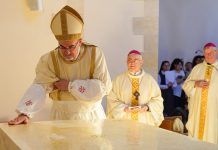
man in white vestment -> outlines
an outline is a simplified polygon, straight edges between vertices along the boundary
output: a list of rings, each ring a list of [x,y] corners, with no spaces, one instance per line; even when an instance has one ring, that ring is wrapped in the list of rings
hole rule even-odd
[[[143,123],[154,126],[159,126],[163,120],[163,99],[161,96],[161,92],[159,87],[157,83],[152,76],[147,73],[142,69],[143,61],[142,56],[140,52],[136,50],[133,50],[129,52],[127,60],[128,71],[116,77],[114,81],[113,80],[113,85],[112,89],[107,98],[107,112],[108,118],[117,119],[121,119],[136,120]]]
[[[58,40],[59,46],[55,49],[46,54],[41,57],[36,68],[36,76],[33,83],[26,92],[20,102],[17,108],[18,116],[14,119],[8,122],[10,124],[16,124],[27,123],[34,113],[38,111],[43,106],[46,97],[46,93],[49,93],[49,97],[53,100],[53,104],[51,112],[51,119],[60,120],[79,119],[91,121],[98,119],[102,119],[106,118],[101,102],[103,97],[109,92],[112,86],[104,55],[100,49],[94,45],[88,44],[82,41],[83,24],[83,20],[79,13],[69,6],[65,6],[55,15],[51,22],[51,29],[57,40]]]
[[[204,55],[205,59],[204,62],[199,64],[195,66],[188,77],[184,83],[183,88],[188,97],[188,106],[189,112],[188,121],[186,125],[189,135],[200,140],[218,144],[218,62],[216,58],[217,49],[215,44],[211,43],[207,43],[204,47]]]

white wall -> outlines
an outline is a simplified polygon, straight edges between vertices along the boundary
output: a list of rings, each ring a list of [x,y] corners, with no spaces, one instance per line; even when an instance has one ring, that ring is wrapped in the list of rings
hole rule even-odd
[[[184,58],[185,61],[191,61],[194,55],[196,50],[202,50],[204,44],[208,42],[215,42],[218,46],[218,10],[217,8],[218,4],[218,0],[160,0],[160,19],[159,47],[159,64],[163,60],[168,60],[172,61],[175,57]]]

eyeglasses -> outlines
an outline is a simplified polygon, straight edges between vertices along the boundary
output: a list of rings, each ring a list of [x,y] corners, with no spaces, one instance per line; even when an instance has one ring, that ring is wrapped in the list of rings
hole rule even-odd
[[[71,49],[75,49],[77,46],[79,42],[79,40],[75,45],[71,45],[67,47],[63,46],[64,45],[59,44],[58,48],[65,51],[70,51]]]

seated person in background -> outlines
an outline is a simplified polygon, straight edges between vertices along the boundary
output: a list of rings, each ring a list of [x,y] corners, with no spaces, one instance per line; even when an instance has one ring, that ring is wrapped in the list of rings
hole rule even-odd
[[[148,74],[142,69],[143,61],[142,56],[140,52],[136,50],[131,50],[128,55],[127,60],[128,71],[127,71],[120,75],[115,78],[112,89],[107,98],[107,112],[108,118],[117,119],[121,119],[136,120],[146,124],[155,126],[159,126],[163,120],[163,99],[161,96],[161,92],[159,87],[157,83],[152,76]]]
[[[18,116],[14,119],[8,122],[9,124],[13,125],[27,123],[34,113],[38,111],[43,105],[45,101],[46,93],[49,93],[50,98],[53,100],[53,104],[51,114],[51,119],[56,120],[75,120],[79,119],[91,121],[98,119],[102,119],[106,118],[101,102],[102,97],[109,92],[112,86],[104,55],[100,49],[93,45],[87,44],[82,41],[83,24],[83,20],[79,14],[72,8],[68,6],[64,6],[54,17],[51,23],[51,28],[59,44],[57,48],[49,52],[41,57],[36,68],[36,76],[34,82],[26,92],[20,102],[17,108]]]

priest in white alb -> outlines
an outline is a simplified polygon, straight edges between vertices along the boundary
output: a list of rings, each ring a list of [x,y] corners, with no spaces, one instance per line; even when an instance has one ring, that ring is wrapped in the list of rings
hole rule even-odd
[[[133,50],[128,53],[127,60],[128,71],[125,72],[115,78],[113,82],[113,86],[111,91],[107,97],[107,114],[108,118],[115,119],[119,119],[136,120],[143,123],[154,126],[159,126],[163,120],[163,99],[161,96],[161,92],[159,87],[157,83],[152,76],[147,73],[142,69],[143,61],[142,56],[140,52],[136,50]]]
[[[218,62],[216,58],[217,50],[215,43],[207,43],[204,47],[204,53],[205,61],[195,66],[188,77],[184,83],[183,88],[188,97],[188,106],[189,112],[188,121],[186,125],[188,132],[189,136],[191,136],[200,140],[218,144]]]
[[[26,92],[20,102],[17,108],[18,116],[14,119],[9,121],[9,124],[16,124],[27,123],[32,116],[42,107],[45,101],[46,93],[48,93],[53,102],[51,113],[51,119],[60,120],[79,119],[91,121],[98,119],[102,119],[106,118],[101,102],[104,95],[106,95],[110,91],[112,84],[103,53],[99,48],[93,45],[83,42],[82,37],[84,23],[82,18],[78,12],[69,6],[65,6],[55,15],[51,22],[51,29],[57,40],[59,45],[54,49],[41,57],[36,68],[36,76],[34,82]]]

